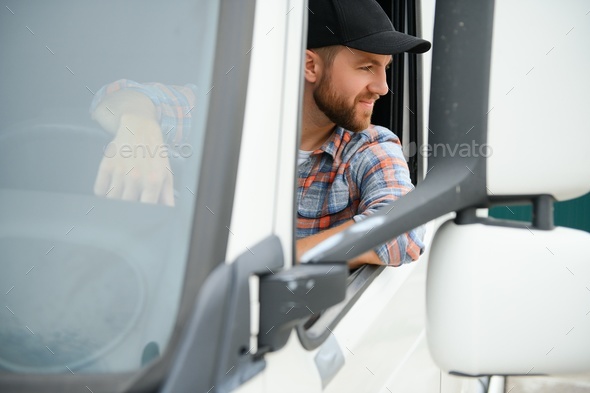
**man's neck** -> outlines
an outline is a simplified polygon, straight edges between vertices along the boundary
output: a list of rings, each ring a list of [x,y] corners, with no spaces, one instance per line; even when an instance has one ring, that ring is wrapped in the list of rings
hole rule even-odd
[[[312,97],[305,93],[304,98],[301,139],[300,150],[312,151],[321,147],[332,134],[336,125],[327,118],[323,112],[318,109]]]
[[[304,125],[302,131],[301,136],[301,140],[300,149],[307,151],[313,151],[321,147],[329,138],[335,129],[335,125],[332,123],[323,127],[313,126],[308,127]]]

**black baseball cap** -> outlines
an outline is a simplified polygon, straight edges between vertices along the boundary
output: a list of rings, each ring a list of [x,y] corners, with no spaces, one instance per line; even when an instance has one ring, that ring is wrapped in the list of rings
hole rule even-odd
[[[387,15],[378,3],[374,0],[309,0],[308,35],[307,48],[311,49],[334,45],[341,45],[371,53],[389,55],[399,54],[403,52],[422,53],[430,49],[431,43],[422,39],[396,31]]]

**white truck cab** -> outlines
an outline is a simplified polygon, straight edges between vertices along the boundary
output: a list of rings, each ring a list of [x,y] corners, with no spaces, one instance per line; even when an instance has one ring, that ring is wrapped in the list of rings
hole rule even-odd
[[[284,0],[206,1],[202,0],[78,2],[55,0],[33,5],[6,0],[0,14],[0,260],[0,391],[5,392],[449,392],[509,392],[516,378],[590,372],[590,233],[553,224],[553,204],[590,192],[590,133],[588,119],[590,9],[586,2],[379,0],[398,30],[430,40],[434,46],[429,53],[396,55],[387,79],[392,93],[382,98],[372,120],[400,136],[416,189],[377,214],[316,246],[295,263],[296,180],[303,84],[302,68],[309,8],[306,1]],[[140,92],[135,83],[189,86],[197,103],[176,116],[191,119],[190,127],[181,123],[168,125],[156,150],[147,145],[116,145],[138,166],[149,156],[163,159],[174,183],[174,206],[97,195],[93,187],[101,161],[108,158],[113,137],[92,120],[89,108],[105,86],[120,80]],[[345,261],[422,224],[426,226],[426,250],[419,260],[399,267],[365,266],[350,272]],[[527,202],[533,206],[533,221],[528,223],[489,218],[487,208]]]

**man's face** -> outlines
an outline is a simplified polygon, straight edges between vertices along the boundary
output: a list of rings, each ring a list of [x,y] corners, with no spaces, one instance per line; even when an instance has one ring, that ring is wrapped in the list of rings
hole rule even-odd
[[[348,130],[357,132],[366,129],[370,124],[374,103],[380,96],[386,94],[388,90],[385,73],[392,58],[390,55],[379,55],[348,48],[344,48],[337,53],[331,66],[324,68],[320,78],[317,83],[313,92],[313,96],[318,107],[332,122]]]

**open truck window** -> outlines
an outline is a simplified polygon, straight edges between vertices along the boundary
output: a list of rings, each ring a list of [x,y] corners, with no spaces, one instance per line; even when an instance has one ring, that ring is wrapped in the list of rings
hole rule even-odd
[[[391,65],[387,71],[387,81],[390,92],[376,101],[371,123],[386,127],[398,136],[403,147],[404,155],[408,163],[411,178],[414,186],[424,178],[420,170],[425,166],[425,157],[419,154],[418,146],[424,144],[422,73],[422,56],[411,53],[402,53],[393,56]],[[379,266],[364,265],[352,272],[348,278],[346,297],[345,301],[325,311],[313,315],[298,326],[298,335],[304,347],[308,349],[315,349],[326,340],[331,331],[346,314],[375,278],[382,272],[385,267]],[[394,1],[379,1],[380,5],[389,16],[396,30],[415,36],[422,36],[420,26],[420,4],[412,0],[398,0]]]

